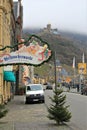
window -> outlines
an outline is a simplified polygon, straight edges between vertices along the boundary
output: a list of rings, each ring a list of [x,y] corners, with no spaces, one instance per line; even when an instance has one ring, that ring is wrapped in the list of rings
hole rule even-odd
[[[42,90],[42,89],[41,85],[31,85],[30,87],[32,91],[35,91]]]

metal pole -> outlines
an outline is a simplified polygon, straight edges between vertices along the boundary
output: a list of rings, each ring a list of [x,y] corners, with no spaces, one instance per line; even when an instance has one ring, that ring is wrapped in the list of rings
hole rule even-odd
[[[81,94],[81,73],[80,75],[80,80],[79,87],[79,91]]]
[[[75,67],[74,69],[74,88],[75,86],[75,78],[76,74]]]
[[[57,85],[56,78],[56,52],[54,52],[54,71],[55,83],[55,91],[57,89]]]
[[[33,83],[34,73],[34,66],[31,66],[31,76],[30,74],[31,79],[31,83]]]

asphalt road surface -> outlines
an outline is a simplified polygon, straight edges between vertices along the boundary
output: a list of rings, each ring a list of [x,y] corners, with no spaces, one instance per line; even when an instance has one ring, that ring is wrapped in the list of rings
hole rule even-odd
[[[70,124],[76,127],[80,130],[87,130],[87,96],[82,95],[78,94],[71,93],[67,93],[67,101],[69,105],[70,103],[70,108],[72,115],[71,121]]]

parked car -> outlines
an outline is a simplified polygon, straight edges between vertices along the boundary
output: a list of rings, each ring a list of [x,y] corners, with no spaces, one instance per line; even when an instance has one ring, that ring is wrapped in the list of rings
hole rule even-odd
[[[53,89],[52,85],[48,85],[47,84],[46,89],[52,90]]]
[[[37,101],[44,103],[45,102],[44,93],[43,87],[42,84],[28,84],[26,87],[25,97],[26,95],[25,100],[26,100],[25,103],[27,103]]]
[[[48,89],[52,89],[52,87],[50,83],[48,82],[43,84],[43,88],[44,90]]]

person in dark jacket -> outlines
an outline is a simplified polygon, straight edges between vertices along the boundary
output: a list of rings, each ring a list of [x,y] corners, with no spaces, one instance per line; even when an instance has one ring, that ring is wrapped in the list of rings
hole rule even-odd
[[[79,92],[79,84],[77,84],[77,92]]]

